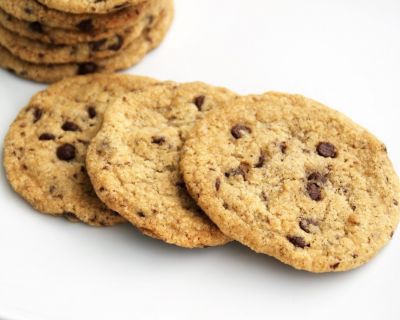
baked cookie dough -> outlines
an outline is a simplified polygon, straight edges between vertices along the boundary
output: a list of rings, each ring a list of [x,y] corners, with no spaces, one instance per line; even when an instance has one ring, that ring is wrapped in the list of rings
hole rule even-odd
[[[333,272],[353,269],[369,261],[391,238],[398,224],[400,191],[398,178],[387,155],[386,147],[371,134],[341,114],[314,101],[301,96],[276,93],[268,93],[259,97],[245,98],[230,106],[211,111],[195,128],[186,142],[182,154],[181,169],[188,189],[199,205],[220,228],[225,234],[258,252],[270,255],[296,268],[314,272]]]
[[[4,143],[4,164],[8,180],[16,192],[24,198],[36,209],[41,212],[57,216],[63,216],[71,220],[79,220],[94,226],[108,226],[126,221],[120,215],[106,207],[97,197],[93,189],[86,171],[85,161],[87,148],[92,138],[97,132],[101,124],[104,111],[109,104],[117,97],[132,91],[137,90],[155,83],[152,79],[141,77],[118,75],[91,75],[82,77],[73,77],[60,82],[39,93],[33,97],[27,107],[22,110],[10,128]]]
[[[89,147],[86,161],[89,175],[98,196],[109,207],[118,212],[145,234],[172,244],[189,248],[222,245],[231,240],[221,232],[197,206],[187,192],[179,168],[180,149],[187,135],[196,120],[200,118],[209,110],[222,105],[229,105],[235,95],[226,89],[213,87],[202,83],[179,84],[165,83],[123,97],[107,109],[101,129]]]

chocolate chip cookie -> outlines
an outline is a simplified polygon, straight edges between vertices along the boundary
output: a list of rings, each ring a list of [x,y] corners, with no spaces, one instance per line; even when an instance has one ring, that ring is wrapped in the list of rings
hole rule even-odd
[[[17,57],[25,61],[38,64],[59,64],[77,62],[77,63],[86,62],[96,59],[106,58],[114,55],[127,47],[140,36],[145,28],[150,27],[148,19],[145,19],[134,26],[124,30],[109,38],[93,41],[86,43],[82,43],[71,45],[59,45],[43,43],[24,37],[12,32],[1,26],[0,27],[0,44]]]
[[[137,63],[151,50],[157,47],[164,38],[173,20],[173,4],[172,0],[168,0],[168,7],[162,11],[155,23],[154,27],[148,29],[146,28],[140,37],[133,41],[128,47],[117,54],[108,58],[102,59],[96,59],[90,62],[84,63],[56,64],[36,64],[27,62],[16,57],[4,48],[0,46],[0,67],[4,68],[24,78],[40,82],[46,82],[48,83],[57,81],[69,76],[89,74],[97,72],[104,73],[109,73],[128,68]]]
[[[200,118],[209,110],[222,105],[228,105],[235,95],[226,89],[213,87],[202,83],[181,84],[169,83],[159,85],[125,96],[111,106],[105,114],[102,128],[89,146],[87,157],[87,166],[89,175],[98,196],[108,206],[118,212],[147,235],[180,246],[190,248],[221,245],[226,243],[230,240],[219,230],[199,208],[187,193],[179,168],[180,151],[184,140],[196,120]]]
[[[270,93],[259,97],[245,98],[227,107],[211,111],[193,130],[182,151],[181,169],[188,189],[199,205],[220,228],[224,233],[258,252],[270,255],[296,268],[314,272],[327,272],[344,271],[360,266],[370,260],[391,238],[398,224],[400,190],[398,178],[387,155],[386,147],[371,134],[341,114],[314,101],[301,96],[276,93]]]
[[[93,13],[102,14],[123,9],[124,8],[137,4],[145,0],[37,0],[37,1],[50,8],[62,11],[67,12],[78,14],[85,13]]]
[[[103,114],[107,106],[117,97],[153,84],[155,80],[141,77],[118,75],[92,75],[81,77],[75,77],[60,82],[39,93],[32,98],[27,107],[21,110],[17,118],[11,126],[4,142],[4,164],[8,180],[16,192],[24,198],[37,210],[50,215],[61,216],[74,220],[78,219],[88,224],[96,226],[107,226],[126,221],[122,217],[112,210],[108,209],[97,197],[93,189],[86,171],[85,160],[87,147],[101,125]]]
[[[146,7],[153,4],[159,0],[150,0],[144,1],[135,6],[126,8],[115,12],[104,15],[92,14],[71,14],[51,9],[41,4],[35,0],[0,0],[0,8],[10,15],[22,20],[51,27],[73,30],[88,33],[96,33],[104,30],[131,26],[135,24],[138,20],[142,18],[146,11]]]
[[[149,21],[153,20],[155,17],[149,13],[148,15],[143,16],[143,19],[138,19],[138,23],[131,26],[125,27],[111,28],[97,32],[86,32],[50,27],[39,22],[31,22],[18,19],[8,14],[4,11],[0,9],[0,25],[6,29],[21,36],[32,40],[36,40],[45,43],[63,45],[75,45],[79,43],[92,43],[92,45],[100,44],[103,42],[110,42],[109,38],[115,37],[119,34],[126,34],[129,29],[138,28],[139,21],[144,21],[145,18]]]

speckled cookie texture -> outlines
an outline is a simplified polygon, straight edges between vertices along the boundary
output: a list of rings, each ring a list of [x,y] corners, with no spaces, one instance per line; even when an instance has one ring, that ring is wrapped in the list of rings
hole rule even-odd
[[[95,59],[100,59],[109,57],[115,55],[127,47],[142,34],[143,30],[148,26],[148,20],[140,22],[137,26],[129,28],[109,38],[87,43],[81,43],[73,45],[56,45],[43,43],[20,36],[0,26],[0,44],[17,57],[27,62],[39,64],[59,64],[76,62],[78,63],[91,61]]]
[[[75,45],[79,43],[92,43],[92,46],[100,45],[105,41],[110,41],[109,38],[116,37],[121,34],[126,34],[128,30],[138,29],[145,19],[149,21],[153,20],[155,17],[151,10],[156,11],[154,6],[145,11],[143,10],[140,12],[143,13],[142,18],[136,20],[138,22],[133,25],[124,26],[116,28],[111,28],[97,32],[89,32],[80,31],[49,27],[37,21],[31,22],[18,19],[8,14],[4,11],[0,9],[0,25],[12,32],[32,40],[36,40],[45,43],[63,45]],[[166,1],[162,1],[158,2],[153,2],[161,8],[160,4]]]
[[[28,201],[34,208],[41,212],[57,216],[63,216],[71,220],[80,220],[90,225],[99,226],[108,226],[126,221],[121,216],[106,207],[97,197],[93,189],[87,174],[85,163],[86,151],[91,139],[97,132],[101,124],[104,111],[109,104],[117,97],[132,91],[138,90],[154,83],[152,79],[141,77],[118,75],[91,75],[89,76],[75,77],[62,81],[35,95],[27,106],[21,111],[9,130],[4,143],[4,165],[8,179],[15,191]]]
[[[118,10],[143,2],[143,0],[36,0],[39,2],[48,7],[61,11],[79,14],[82,13],[107,13]]]
[[[179,160],[182,144],[195,121],[200,118],[209,110],[221,105],[226,105],[236,96],[226,89],[213,87],[202,83],[194,83],[178,85],[174,83],[167,83],[151,87],[124,97],[108,108],[101,129],[89,147],[87,158],[88,173],[99,198],[111,208],[118,212],[147,235],[179,246],[191,248],[221,245],[226,243],[230,240],[215,226],[188,195],[179,170]]]
[[[159,0],[150,0],[142,2],[136,6],[126,8],[106,15],[92,14],[71,14],[64,12],[51,9],[39,3],[35,0],[0,0],[0,8],[9,14],[19,19],[30,22],[57,28],[67,29],[89,33],[97,32],[112,28],[126,27],[135,24],[137,20],[142,17],[143,11],[149,5],[153,2]]]
[[[158,46],[164,38],[173,20],[173,0],[168,0],[167,8],[161,12],[159,17],[157,17],[152,28],[146,28],[140,37],[135,40],[126,48],[115,55],[107,58],[95,60],[87,63],[53,64],[35,64],[24,61],[16,57],[4,48],[0,46],[0,67],[7,69],[24,78],[40,82],[46,82],[48,83],[57,81],[69,76],[82,75],[96,72],[105,73],[109,73],[128,68],[137,63],[150,51]]]
[[[341,114],[302,96],[277,93],[268,93],[259,97],[245,98],[228,107],[212,111],[196,125],[182,151],[181,169],[188,189],[199,205],[221,229],[225,234],[259,252],[273,256],[296,268],[314,272],[331,272],[348,270],[359,266],[370,260],[391,238],[399,220],[399,180],[388,158],[385,146],[368,132]]]

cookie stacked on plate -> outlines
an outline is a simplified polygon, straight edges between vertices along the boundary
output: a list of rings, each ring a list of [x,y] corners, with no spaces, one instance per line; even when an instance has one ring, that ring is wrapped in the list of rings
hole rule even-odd
[[[50,1],[24,0],[18,1],[0,0],[0,66],[26,78],[41,82],[53,82],[69,76],[99,72],[108,73],[127,68],[137,63],[151,50],[160,44],[171,24],[173,17],[173,0],[141,0],[119,1],[72,1],[58,0]]]
[[[145,234],[172,244],[189,248],[223,245],[234,239],[254,250],[274,257],[296,268],[314,272],[332,272],[349,270],[367,262],[391,239],[399,221],[400,184],[383,144],[371,134],[341,114],[317,102],[298,95],[271,93],[242,97],[228,90],[201,83],[160,82],[154,79],[124,75],[92,75],[66,79],[35,95],[14,121],[5,139],[4,162],[7,176],[14,189],[39,211],[96,226],[107,226],[128,221]]]

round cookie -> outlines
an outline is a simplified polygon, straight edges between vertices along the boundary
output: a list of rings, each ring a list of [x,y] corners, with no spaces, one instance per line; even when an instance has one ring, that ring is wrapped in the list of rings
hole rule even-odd
[[[365,130],[341,114],[303,96],[275,93],[270,93],[262,96],[242,99],[228,107],[212,111],[196,125],[182,151],[181,169],[188,189],[199,205],[220,228],[224,233],[258,252],[270,255],[296,268],[314,272],[330,272],[343,271],[358,267],[372,258],[391,238],[399,220],[399,181],[388,157],[385,146]]]
[[[180,150],[185,139],[194,122],[209,110],[217,106],[229,104],[235,95],[227,90],[200,83],[180,84],[168,83],[159,85],[125,96],[110,106],[105,114],[102,128],[89,146],[87,157],[88,172],[97,195],[109,207],[118,212],[147,235],[180,246],[190,248],[221,245],[230,241],[209,219],[200,209],[186,191],[179,169]]]
[[[94,0],[36,0],[39,2],[48,7],[65,12],[73,13],[78,14],[87,13],[91,13],[102,14],[123,9],[124,8],[135,5],[143,1],[144,0],[100,0],[102,1]]]
[[[136,64],[150,51],[158,46],[164,38],[173,20],[173,12],[172,1],[169,1],[171,6],[166,10],[162,12],[160,17],[153,28],[149,29],[145,29],[143,34],[137,39],[132,42],[128,47],[117,54],[108,58],[97,60],[87,63],[78,63],[51,65],[39,64],[33,64],[22,60],[12,55],[4,48],[0,46],[0,67],[8,70],[24,78],[40,82],[51,83],[70,76],[87,74],[96,72],[101,73],[110,73],[128,68]]]
[[[19,19],[30,22],[37,23],[51,27],[85,32],[89,34],[110,29],[132,26],[146,14],[146,9],[149,5],[153,5],[159,0],[149,0],[142,2],[136,6],[126,8],[106,15],[90,14],[71,14],[51,9],[46,7],[34,0],[0,0],[0,8],[9,14]]]
[[[85,163],[86,151],[90,141],[97,132],[101,124],[104,111],[109,104],[117,97],[152,84],[156,81],[148,78],[123,75],[92,75],[81,77],[73,77],[60,82],[39,93],[33,97],[27,107],[21,110],[17,118],[11,126],[4,142],[4,164],[7,176],[14,190],[29,202],[36,209],[41,212],[74,220],[78,219],[93,226],[107,226],[126,221],[121,216],[106,207],[97,197],[93,189],[86,171]]]
[[[78,63],[87,62],[96,59],[106,58],[114,55],[127,47],[140,36],[145,28],[150,27],[148,19],[144,19],[134,27],[131,27],[107,39],[102,39],[87,43],[81,43],[73,45],[59,45],[43,43],[20,36],[0,26],[0,44],[17,57],[28,62],[40,64],[49,64]]]
[[[130,29],[138,28],[140,24],[139,22],[132,26],[103,30],[98,32],[90,33],[79,31],[49,27],[38,22],[30,22],[18,19],[8,14],[4,11],[0,9],[0,25],[10,31],[27,38],[50,44],[75,45],[79,43],[85,43],[99,41],[106,41],[110,42],[109,38],[115,37],[119,34],[124,34]],[[143,22],[146,18],[150,21],[156,17],[149,14],[138,20]]]

